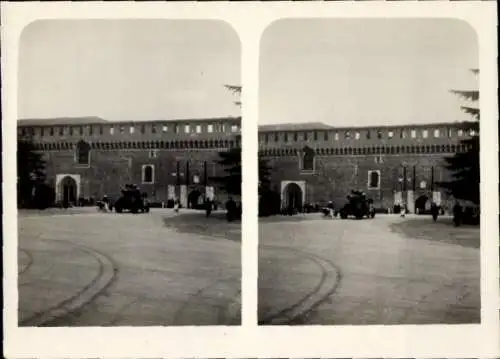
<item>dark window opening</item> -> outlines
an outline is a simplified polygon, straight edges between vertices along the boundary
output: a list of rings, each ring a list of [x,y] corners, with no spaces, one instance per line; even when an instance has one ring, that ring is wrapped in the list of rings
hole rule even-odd
[[[78,142],[76,150],[77,150],[77,163],[80,165],[89,165],[90,163],[90,151],[91,147],[88,143],[84,141],[79,141],[81,142]]]
[[[302,170],[307,171],[313,171],[314,169],[314,162],[315,154],[313,149],[306,147],[303,152]]]
[[[380,179],[379,172],[375,171],[370,171],[369,174],[369,188],[378,188],[379,186],[379,181]]]
[[[143,167],[143,183],[152,183],[153,181],[153,167],[152,165],[148,165]]]

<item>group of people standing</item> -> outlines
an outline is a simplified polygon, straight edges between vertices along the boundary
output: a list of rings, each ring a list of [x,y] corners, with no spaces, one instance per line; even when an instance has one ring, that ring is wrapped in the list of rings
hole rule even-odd
[[[463,209],[461,205],[458,201],[456,201],[452,209],[453,218],[453,222],[456,227],[460,226],[462,222],[463,218]],[[437,220],[442,210],[435,202],[432,202],[430,206],[430,213],[434,221],[438,221]],[[408,212],[406,206],[402,206],[400,212],[401,217],[405,217],[405,216]]]
[[[229,223],[236,220],[241,219],[242,208],[240,203],[239,205],[234,201],[232,197],[229,197],[228,201],[225,203],[226,211],[226,218]],[[210,216],[216,205],[216,202],[212,199],[207,197],[204,201],[204,208],[207,219]],[[180,201],[177,199],[175,199],[173,208],[174,212],[179,213],[180,209]]]

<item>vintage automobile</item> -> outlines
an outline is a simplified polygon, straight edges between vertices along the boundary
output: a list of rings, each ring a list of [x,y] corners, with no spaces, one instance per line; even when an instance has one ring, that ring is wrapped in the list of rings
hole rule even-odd
[[[361,219],[366,217],[371,219],[375,217],[375,212],[372,200],[367,198],[364,192],[360,191],[352,190],[350,194],[347,198],[347,202],[340,210],[340,216],[342,219],[346,219],[351,216],[355,217],[357,219]]]
[[[149,204],[147,200],[145,195],[141,194],[141,193],[138,187],[134,185],[127,185],[121,190],[122,196],[115,201],[113,205],[114,208],[117,213],[121,213],[124,211],[128,211],[132,213],[148,213],[150,209]]]

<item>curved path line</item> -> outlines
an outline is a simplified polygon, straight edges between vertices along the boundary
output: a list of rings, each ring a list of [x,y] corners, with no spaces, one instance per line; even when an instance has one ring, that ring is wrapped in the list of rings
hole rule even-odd
[[[241,288],[235,294],[229,301],[228,300],[224,309],[220,311],[219,316],[219,323],[228,323],[225,325],[241,325],[242,315]]]
[[[284,317],[288,317],[288,314],[300,306],[306,301],[320,291],[326,279],[327,274],[323,267],[316,261],[307,256],[285,247],[265,246],[267,249],[281,251],[288,251],[293,252],[296,256],[300,257],[305,258],[314,262],[321,272],[319,281],[313,289],[300,299],[292,305],[278,310],[278,312],[272,313],[268,313],[261,322],[264,324],[270,324],[277,318]]]
[[[259,321],[259,325],[291,325],[304,324],[311,313],[319,306],[329,299],[328,298],[336,292],[341,280],[341,273],[338,267],[333,264],[332,262],[311,253],[295,249],[284,247],[263,245],[262,247],[273,250],[283,250],[293,252],[298,255],[313,261],[321,270],[321,277],[320,281],[312,291],[308,293],[298,301],[290,306],[285,308],[274,314],[268,316]]]
[[[184,301],[181,306],[177,311],[174,316],[173,323],[176,326],[179,321],[180,317],[184,314],[184,312],[188,306],[196,302],[196,299],[202,297],[203,292],[208,289],[213,287],[221,282],[228,282],[237,281],[239,277],[227,277],[229,278],[219,279],[211,282],[207,285],[201,288],[194,293],[188,294],[188,299]],[[234,299],[230,299],[226,302],[229,304]]]
[[[69,241],[61,240],[57,241],[69,243],[74,246],[78,247],[92,256],[99,262],[99,272],[95,278],[74,295],[57,304],[46,311],[36,314],[20,322],[18,326],[58,326],[54,323],[59,319],[65,317],[74,312],[80,309],[85,305],[89,303],[105,290],[113,281],[116,277],[117,268],[114,264],[110,257],[92,248],[74,243]]]
[[[20,270],[18,270],[18,276],[21,275],[29,269],[29,268],[33,263],[33,257],[30,251],[23,249],[19,248],[19,251],[24,253],[28,259],[28,263]],[[18,257],[19,259],[19,256]]]

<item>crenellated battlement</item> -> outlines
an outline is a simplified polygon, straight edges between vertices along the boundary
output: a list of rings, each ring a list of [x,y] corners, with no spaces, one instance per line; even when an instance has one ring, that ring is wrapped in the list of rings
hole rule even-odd
[[[239,135],[233,138],[204,140],[173,140],[167,141],[163,140],[147,141],[88,141],[91,150],[107,150],[111,151],[142,150],[140,149],[149,150],[155,149],[168,150],[224,150],[241,147],[241,140]],[[45,142],[36,141],[35,145],[38,150],[47,151],[59,151],[74,150],[79,142],[75,141],[67,141]]]
[[[268,125],[259,127],[259,148],[273,151],[278,148],[287,151],[308,146],[320,151],[327,151],[331,149],[335,152],[359,152],[363,154],[373,151],[388,151],[386,153],[410,151],[407,153],[422,152],[427,152],[434,148],[439,152],[447,151],[447,147],[457,146],[463,138],[478,135],[474,132],[466,133],[463,129],[463,123],[453,123],[424,124],[414,125],[390,126],[346,127],[333,127],[321,123]]]
[[[214,148],[219,146],[220,142],[232,137],[239,137],[241,129],[241,118],[237,117],[201,119],[186,119],[163,121],[165,120],[126,122],[112,122],[96,117],[81,117],[79,118],[32,119],[21,119],[18,123],[18,130],[20,135],[30,135],[36,143],[57,146],[58,142],[62,147],[67,142],[75,142],[82,139],[97,146],[114,146],[121,149],[131,146],[138,148],[145,146],[158,146],[152,148]]]
[[[110,122],[97,117],[79,117],[81,118],[24,119],[19,121],[19,134],[31,136],[39,149],[45,151],[71,150],[82,140],[89,144],[91,150],[127,150],[146,149],[179,150],[227,149],[241,147],[241,118],[232,118],[187,119],[166,121],[161,120],[142,122]],[[259,148],[263,156],[294,156],[309,147],[316,155],[354,156],[359,155],[453,153],[465,150],[460,142],[463,138],[478,135],[472,132],[466,133],[463,129],[463,123],[444,123],[394,126],[334,127],[319,123],[264,125],[259,127]]]
[[[416,144],[410,145],[392,145],[370,146],[357,147],[353,146],[335,147],[320,147],[316,148],[304,147],[310,149],[317,156],[359,156],[382,155],[433,154],[448,154],[466,151],[466,146],[462,144],[432,144],[428,145]],[[270,147],[259,151],[259,155],[266,157],[288,157],[299,156],[304,152],[304,148],[292,148]]]

